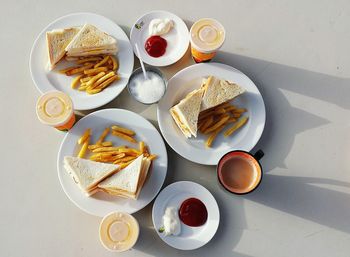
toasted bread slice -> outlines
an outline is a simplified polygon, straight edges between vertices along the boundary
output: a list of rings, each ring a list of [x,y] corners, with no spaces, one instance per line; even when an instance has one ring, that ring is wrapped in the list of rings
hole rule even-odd
[[[65,50],[67,51],[67,56],[83,56],[103,54],[107,53],[114,54],[118,51],[117,40],[111,36],[100,30],[94,26],[90,24],[85,24],[79,32],[70,43],[66,46]]]
[[[76,27],[71,28],[57,30],[54,30],[46,32],[46,39],[48,52],[49,64],[49,68],[53,70],[54,67],[61,59],[65,54],[65,49],[70,42],[71,42],[75,35],[79,32],[80,28]]]
[[[213,76],[209,76],[205,83],[202,85],[202,89],[204,89],[204,93],[201,106],[201,111],[203,111],[216,106],[233,99],[239,95],[243,94],[245,91],[245,89],[238,85],[234,83],[230,82],[226,80],[222,80],[218,78]]]
[[[175,122],[185,136],[189,138],[193,135],[195,138],[197,135],[197,126],[199,113],[200,111],[201,103],[204,91],[203,89],[197,89],[190,93],[176,105],[169,110]]]

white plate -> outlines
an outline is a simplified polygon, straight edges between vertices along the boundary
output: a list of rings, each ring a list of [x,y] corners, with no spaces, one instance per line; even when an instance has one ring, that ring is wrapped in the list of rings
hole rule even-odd
[[[175,74],[168,82],[166,93],[158,104],[157,115],[160,129],[165,139],[172,148],[179,154],[185,158],[194,162],[207,165],[216,165],[220,158],[227,152],[233,150],[242,150],[249,151],[256,145],[262,134],[265,124],[266,113],[263,99],[258,89],[252,81],[244,74],[238,70],[230,66],[217,63],[213,63],[196,64],[188,67]],[[197,138],[186,139],[173,120],[168,110],[176,104],[190,92],[195,89],[199,88],[203,77],[208,77],[206,76],[213,75],[236,83],[246,89],[245,93],[231,101],[235,105],[246,108],[249,119],[247,124],[228,138],[224,138],[222,133],[218,135],[211,148],[206,148],[204,143],[207,137],[198,132]]]
[[[189,44],[189,32],[187,27],[183,20],[174,14],[169,12],[163,11],[153,11],[144,15],[137,20],[133,26],[131,30],[130,36],[130,40],[134,49],[135,55],[138,56],[135,47],[135,43],[137,43],[139,47],[140,53],[143,61],[148,64],[154,66],[167,66],[172,64],[178,61],[186,52],[188,48]],[[169,33],[160,36],[167,40],[167,46],[165,54],[161,57],[155,58],[149,55],[146,51],[144,47],[146,40],[150,37],[149,32],[149,24],[152,20],[158,18],[162,19],[167,18],[173,20],[174,26]],[[140,26],[140,28],[136,27]]]
[[[67,134],[63,140],[58,155],[57,164],[59,180],[64,191],[71,201],[84,211],[93,215],[102,217],[113,211],[123,211],[131,214],[145,207],[149,202],[153,200],[161,188],[165,179],[167,170],[167,152],[162,138],[159,133],[152,124],[138,114],[126,110],[118,109],[104,109],[90,114],[79,120]],[[146,181],[137,200],[128,199],[109,195],[103,192],[99,192],[91,197],[86,197],[81,191],[69,175],[64,168],[63,163],[64,156],[75,156],[80,149],[77,145],[77,140],[87,128],[91,128],[93,133],[92,142],[96,142],[103,130],[114,124],[118,124],[125,127],[133,129],[136,133],[136,140],[143,141],[148,145],[151,152],[158,155],[158,158],[152,162],[149,176]],[[117,145],[127,145],[136,147],[136,145],[117,138],[109,134],[105,141],[112,141]]]
[[[215,234],[219,225],[220,215],[218,206],[216,201],[212,194],[204,187],[196,183],[188,181],[179,181],[181,182],[176,182],[168,186],[160,192],[154,203],[152,211],[152,216],[154,227],[161,239],[169,245],[175,248],[183,250],[191,250],[199,248],[209,242]],[[158,231],[160,227],[163,227],[162,217],[167,206],[173,206],[179,208],[183,201],[192,197],[201,200],[206,206],[208,213],[208,218],[206,223],[199,227],[191,227],[186,225],[181,222],[181,232],[179,236],[166,236]]]
[[[132,72],[134,63],[134,55],[128,38],[124,31],[115,23],[105,17],[91,13],[74,13],[59,18],[47,26],[39,35],[32,48],[30,56],[30,70],[32,78],[38,90],[43,93],[53,90],[58,90],[67,93],[72,99],[74,105],[74,109],[79,110],[87,110],[96,108],[108,103],[120,94],[127,84],[128,79]],[[87,93],[79,91],[70,87],[73,77],[63,75],[57,72],[59,70],[70,65],[64,60],[60,61],[53,71],[48,71],[48,62],[46,42],[46,32],[55,29],[84,25],[85,23],[89,23],[93,25],[117,39],[119,46],[119,51],[117,55],[119,63],[118,73],[122,77],[100,93],[93,95],[88,95]]]

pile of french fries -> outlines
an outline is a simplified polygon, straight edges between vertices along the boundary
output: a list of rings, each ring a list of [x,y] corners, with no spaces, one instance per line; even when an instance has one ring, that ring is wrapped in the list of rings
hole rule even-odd
[[[142,154],[150,160],[153,160],[158,156],[150,153],[148,148],[146,144],[142,141],[138,141],[135,139],[136,133],[132,130],[122,127],[118,125],[114,125],[106,128],[104,130],[98,139],[94,144],[90,144],[90,140],[92,135],[92,131],[90,128],[86,129],[82,136],[79,139],[77,143],[82,146],[81,147],[77,156],[84,159],[88,153],[89,155],[89,159],[94,161],[117,164],[124,168],[129,165],[132,161]],[[136,148],[129,147],[125,145],[120,145],[116,146],[110,141],[105,141],[105,138],[110,134],[118,138],[138,145],[138,147]]]
[[[208,137],[205,143],[206,147],[211,147],[218,134],[228,125],[234,124],[223,133],[226,138],[232,134],[247,123],[248,119],[248,116],[242,116],[246,111],[246,109],[237,107],[227,102],[212,108],[204,111],[200,113],[198,123],[198,128],[200,132],[208,136]]]
[[[80,91],[84,91],[90,94],[96,94],[100,92],[106,88],[114,82],[120,78],[116,72],[118,68],[118,63],[115,57],[110,55],[106,55],[104,56],[76,57],[65,57],[69,61],[74,61],[76,65],[64,69],[59,71],[59,72],[68,76],[78,75],[71,81],[71,87],[76,88]]]

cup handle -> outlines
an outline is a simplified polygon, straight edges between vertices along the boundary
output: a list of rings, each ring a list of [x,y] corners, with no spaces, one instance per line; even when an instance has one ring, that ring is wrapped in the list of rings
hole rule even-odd
[[[259,150],[253,155],[256,160],[259,161],[264,155],[264,153],[261,149]]]

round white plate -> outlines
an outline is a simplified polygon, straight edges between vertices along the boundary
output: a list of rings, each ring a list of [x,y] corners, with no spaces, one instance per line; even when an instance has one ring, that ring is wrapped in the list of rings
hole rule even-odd
[[[178,61],[186,52],[188,48],[189,44],[189,32],[187,27],[183,20],[174,14],[166,11],[153,11],[144,15],[137,20],[131,29],[130,38],[136,57],[138,55],[135,48],[135,44],[137,43],[140,51],[141,56],[143,61],[148,64],[154,66],[167,66],[172,64]],[[158,18],[162,19],[167,18],[172,19],[174,23],[174,27],[170,30],[168,34],[162,35],[160,36],[167,40],[167,46],[165,54],[161,57],[155,58],[149,55],[146,51],[144,47],[146,40],[150,37],[149,32],[149,25],[152,20]]]
[[[203,63],[193,65],[186,68],[174,75],[168,82],[166,93],[158,104],[157,115],[160,129],[165,139],[172,148],[179,154],[185,158],[194,162],[207,165],[216,165],[220,158],[229,151],[234,150],[242,150],[249,151],[256,145],[262,134],[265,124],[266,113],[263,99],[258,89],[252,81],[244,74],[240,71],[230,66],[217,63],[211,63],[209,64]],[[231,102],[239,107],[246,108],[249,119],[247,124],[228,138],[224,138],[221,132],[214,142],[211,148],[206,148],[205,143],[207,136],[198,133],[197,138],[186,139],[173,120],[169,112],[170,108],[175,105],[191,91],[200,87],[203,77],[208,77],[210,74],[233,82],[245,88],[246,92],[236,98]]]
[[[149,121],[137,114],[130,111],[119,109],[104,109],[90,114],[78,121],[71,130],[70,129],[62,142],[58,154],[57,164],[59,180],[64,191],[71,201],[84,211],[90,214],[102,217],[113,211],[123,211],[131,214],[145,207],[149,202],[153,200],[161,188],[165,179],[167,170],[167,152],[162,138],[159,133]],[[84,195],[64,168],[63,162],[64,156],[75,156],[80,148],[77,144],[77,140],[87,128],[91,128],[93,136],[91,137],[92,142],[96,142],[98,138],[106,127],[110,126],[116,124],[132,129],[136,132],[136,140],[143,141],[148,145],[151,152],[158,155],[158,158],[153,161],[151,166],[150,173],[145,183],[137,200],[128,199],[110,195],[103,192],[99,192],[90,197]],[[109,134],[105,141],[111,141],[118,145],[127,145],[137,147],[137,145],[129,143]]]
[[[183,250],[191,250],[199,248],[209,242],[215,234],[219,225],[220,215],[218,206],[216,201],[212,194],[204,187],[196,183],[188,181],[182,181],[171,184],[161,191],[154,203],[152,213],[153,224],[155,229],[162,240],[169,245],[175,248]],[[201,200],[205,205],[208,212],[208,218],[206,223],[199,227],[191,227],[186,225],[181,222],[181,232],[179,236],[166,236],[158,231],[163,225],[162,217],[167,207],[172,206],[179,208],[182,202],[191,197]]]
[[[59,18],[47,26],[39,35],[32,48],[30,56],[30,70],[32,78],[38,90],[43,93],[53,90],[57,90],[65,92],[72,98],[74,109],[79,110],[87,110],[96,108],[108,103],[120,94],[127,84],[133,69],[134,61],[133,51],[128,38],[124,31],[115,23],[109,19],[100,15],[89,13],[74,13]],[[51,72],[48,68],[48,62],[46,42],[46,32],[55,29],[60,29],[75,26],[81,26],[88,22],[117,39],[119,50],[117,56],[119,63],[118,73],[122,79],[115,82],[100,93],[92,95],[71,88],[70,86],[73,76],[66,76],[57,72],[57,71],[70,65],[63,58]]]

